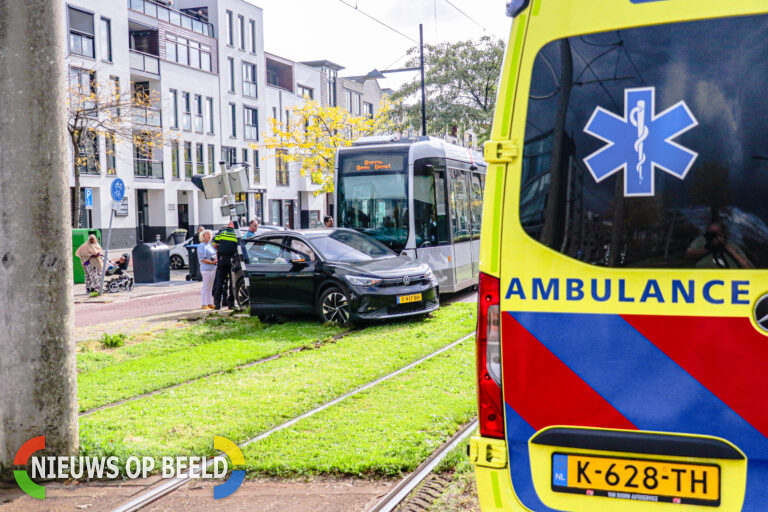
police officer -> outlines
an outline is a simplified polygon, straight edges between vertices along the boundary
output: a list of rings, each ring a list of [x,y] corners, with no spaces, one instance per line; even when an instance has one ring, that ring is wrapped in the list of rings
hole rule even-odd
[[[217,265],[213,289],[214,309],[218,310],[224,301],[229,308],[234,308],[234,298],[230,290],[229,282],[232,269],[232,260],[237,254],[238,243],[237,236],[234,226],[234,222],[230,221],[229,225],[218,232],[213,239],[213,244],[217,250]]]

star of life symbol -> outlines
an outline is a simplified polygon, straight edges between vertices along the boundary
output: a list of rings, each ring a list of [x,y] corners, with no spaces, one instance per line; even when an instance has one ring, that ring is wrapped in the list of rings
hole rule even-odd
[[[659,114],[655,114],[655,87],[625,89],[624,117],[619,116],[598,106],[584,128],[585,132],[607,143],[604,147],[583,159],[596,182],[600,182],[617,172],[624,170],[624,196],[655,196],[655,168],[659,169],[683,180],[699,154],[671,140],[699,124],[685,103],[681,101]]]

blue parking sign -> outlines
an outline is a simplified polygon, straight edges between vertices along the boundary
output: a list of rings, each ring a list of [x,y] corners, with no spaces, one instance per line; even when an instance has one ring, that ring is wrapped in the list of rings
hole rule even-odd
[[[90,188],[85,188],[84,191],[84,196],[85,208],[88,209],[93,209],[93,190]]]
[[[110,189],[112,199],[116,202],[120,202],[125,194],[125,185],[122,179],[117,178],[112,181]]]

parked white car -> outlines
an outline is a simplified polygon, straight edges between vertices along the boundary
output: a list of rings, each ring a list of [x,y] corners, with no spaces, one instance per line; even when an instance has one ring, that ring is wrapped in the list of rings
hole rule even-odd
[[[188,251],[186,246],[192,243],[193,238],[188,238],[182,243],[174,245],[170,250],[170,268],[174,270],[181,270],[188,267],[189,263],[188,256]],[[280,230],[284,230],[285,228],[267,225],[268,226],[260,226],[256,233],[258,235],[271,231]],[[247,228],[240,228],[240,235],[243,236],[247,230]]]

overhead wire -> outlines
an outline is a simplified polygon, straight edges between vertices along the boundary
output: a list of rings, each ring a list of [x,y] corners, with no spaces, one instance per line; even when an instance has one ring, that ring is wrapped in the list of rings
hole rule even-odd
[[[468,19],[478,26],[485,32],[491,33],[491,32],[469,15],[449,0],[444,0],[445,2],[456,10]]]
[[[338,0],[343,4],[359,12],[374,21],[384,26],[394,32],[402,36],[416,44],[419,44],[419,42],[407,35],[384,22],[365,12],[361,10],[355,5],[350,4],[343,0]]]

